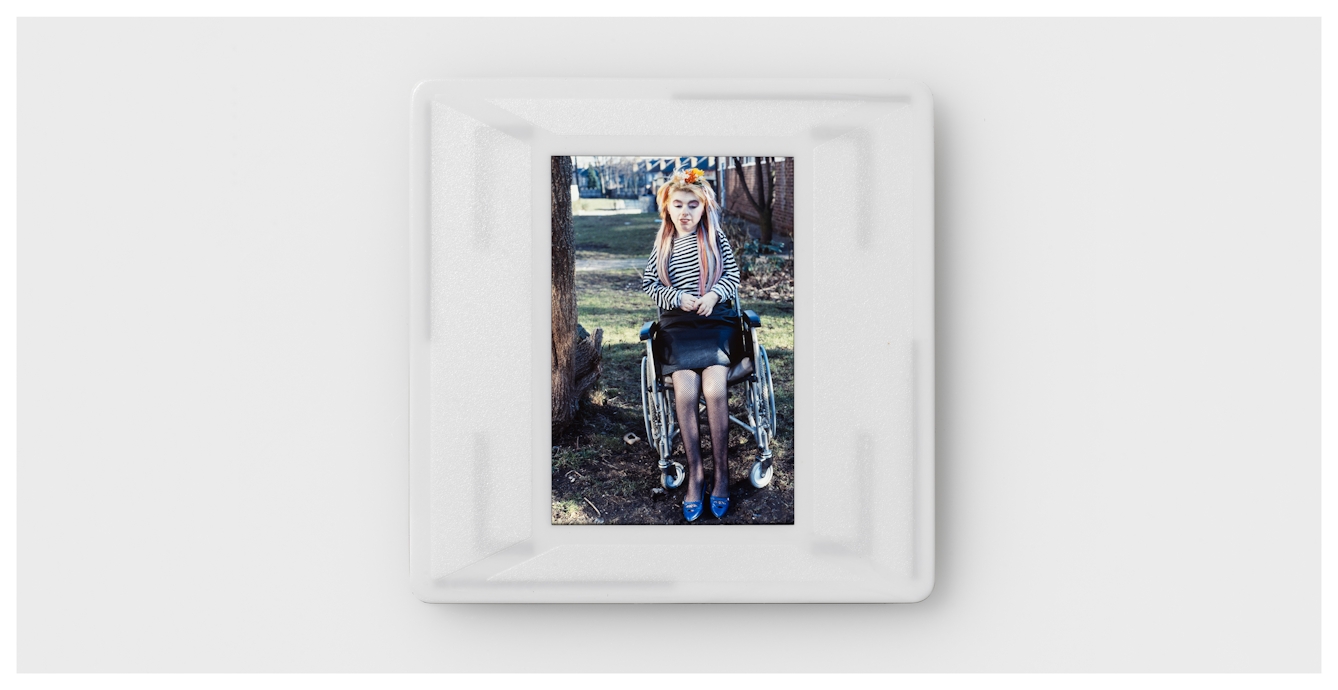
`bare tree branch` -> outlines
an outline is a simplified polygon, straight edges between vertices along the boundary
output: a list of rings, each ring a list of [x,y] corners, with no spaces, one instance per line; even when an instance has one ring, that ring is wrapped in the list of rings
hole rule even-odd
[[[746,179],[743,172],[742,158],[738,157],[733,157],[733,159],[739,185],[743,190],[745,196],[751,205],[760,213],[761,209],[748,187]]]

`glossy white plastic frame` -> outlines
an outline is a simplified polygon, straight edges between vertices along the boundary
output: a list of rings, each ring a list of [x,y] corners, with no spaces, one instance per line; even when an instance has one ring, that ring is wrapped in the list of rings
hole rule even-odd
[[[924,86],[908,81],[851,79],[703,80],[434,80],[420,84],[412,97],[410,272],[410,580],[415,595],[427,602],[915,602],[927,597],[934,583],[934,281],[932,100]],[[793,525],[564,526],[550,524],[550,157],[556,155],[767,155],[795,158],[795,516]],[[658,481],[654,458],[646,456],[647,490]]]

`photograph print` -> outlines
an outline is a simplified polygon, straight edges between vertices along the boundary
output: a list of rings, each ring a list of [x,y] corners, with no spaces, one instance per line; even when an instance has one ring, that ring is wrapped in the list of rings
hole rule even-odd
[[[784,157],[668,156],[554,156],[551,160],[552,191],[551,522],[564,525],[660,524],[794,524],[794,262],[793,159]]]

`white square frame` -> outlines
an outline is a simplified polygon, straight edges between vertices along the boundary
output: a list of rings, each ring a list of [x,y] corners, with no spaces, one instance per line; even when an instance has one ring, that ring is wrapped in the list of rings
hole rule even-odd
[[[912,602],[928,597],[934,581],[934,266],[932,98],[923,85],[899,79],[481,79],[428,81],[417,86],[412,99],[409,333],[410,581],[416,595],[425,602]],[[554,155],[774,155],[795,157],[795,522],[791,525],[703,525],[572,526],[550,524],[549,339],[549,158]],[[496,266],[529,266],[520,276],[497,272]]]

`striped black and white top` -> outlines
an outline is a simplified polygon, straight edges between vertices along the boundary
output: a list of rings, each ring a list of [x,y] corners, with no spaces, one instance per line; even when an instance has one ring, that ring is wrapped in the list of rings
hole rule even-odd
[[[670,310],[678,308],[682,294],[696,294],[700,269],[696,232],[686,236],[675,236],[672,242],[671,254],[667,270],[672,287],[663,285],[659,279],[656,252],[652,251],[643,274],[642,289],[651,296],[661,309]],[[724,269],[720,278],[711,290],[719,295],[722,303],[736,296],[740,280],[739,270],[729,242],[722,232],[717,232],[716,238],[719,245]]]

